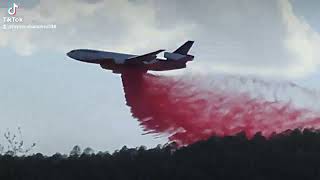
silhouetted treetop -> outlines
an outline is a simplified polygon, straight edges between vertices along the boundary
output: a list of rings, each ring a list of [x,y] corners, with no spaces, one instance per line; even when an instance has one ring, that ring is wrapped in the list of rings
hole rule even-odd
[[[184,179],[213,179],[217,180],[240,179],[252,180],[283,179],[299,180],[304,179],[320,179],[320,132],[312,129],[299,129],[297,130],[290,130],[278,135],[274,135],[269,138],[265,138],[259,133],[250,139],[247,139],[244,133],[240,133],[234,136],[222,137],[212,137],[205,141],[201,141],[186,147],[177,148],[176,144],[157,145],[159,146],[149,149],[143,146],[135,148],[129,148],[125,146],[119,150],[111,154],[108,152],[101,152],[94,153],[93,149],[86,147],[82,153],[80,146],[74,146],[70,153],[69,157],[58,153],[50,157],[46,157],[39,153],[28,157],[20,157],[8,155],[4,155],[0,156],[0,179],[30,180],[37,179],[45,179],[50,180],[61,179],[76,180],[86,179],[131,179],[143,180]]]

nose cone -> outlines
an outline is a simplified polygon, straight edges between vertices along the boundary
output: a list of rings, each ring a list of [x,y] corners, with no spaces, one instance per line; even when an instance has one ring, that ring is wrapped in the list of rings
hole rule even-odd
[[[73,52],[75,51],[71,51],[66,54],[66,55],[71,58],[73,58]]]
[[[75,49],[77,50],[73,50],[65,54],[69,57],[75,60],[83,62],[90,63],[100,64],[101,60],[101,57],[99,60],[99,56],[96,55],[95,51],[91,50],[81,49]]]

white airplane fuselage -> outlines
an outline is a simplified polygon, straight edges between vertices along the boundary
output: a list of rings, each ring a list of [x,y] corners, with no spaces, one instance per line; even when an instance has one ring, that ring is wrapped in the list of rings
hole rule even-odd
[[[166,50],[160,50],[149,53],[142,55],[125,54],[121,53],[95,50],[85,49],[79,49],[70,51],[67,55],[71,58],[76,60],[88,63],[100,64],[102,68],[111,70],[115,73],[122,73],[124,70],[133,69],[145,72],[149,70],[154,71],[165,71],[186,68],[186,63],[193,60],[194,56],[188,54],[189,51],[193,44],[193,41],[187,41],[175,51],[171,53],[166,51],[163,56],[167,59],[158,59],[156,55]]]
[[[66,54],[70,57],[79,61],[98,64],[102,63],[106,60],[109,59],[113,59],[116,64],[124,64],[125,60],[131,57],[133,57],[137,55],[126,54],[111,52],[101,51],[85,49],[80,49],[76,50],[73,50]]]
[[[79,61],[89,63],[100,64],[101,67],[105,69],[111,70],[115,73],[120,73],[125,70],[133,68],[142,71],[165,71],[186,68],[186,62],[191,60],[195,57],[191,56],[186,56],[186,59],[177,61],[173,60],[160,59],[155,57],[153,60],[139,64],[127,64],[125,63],[128,58],[136,57],[138,55],[124,54],[113,52],[100,51],[84,49],[80,49],[76,50],[70,51],[67,55],[72,58]]]

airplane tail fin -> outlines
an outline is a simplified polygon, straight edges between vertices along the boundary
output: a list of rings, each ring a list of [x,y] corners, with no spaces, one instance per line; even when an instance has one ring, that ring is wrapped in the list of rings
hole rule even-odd
[[[175,53],[183,55],[187,55],[189,51],[193,45],[194,41],[188,41],[180,47],[175,51],[173,52]]]

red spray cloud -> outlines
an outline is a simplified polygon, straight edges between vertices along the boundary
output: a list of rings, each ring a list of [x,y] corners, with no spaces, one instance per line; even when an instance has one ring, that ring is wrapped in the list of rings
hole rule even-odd
[[[267,137],[274,133],[279,133],[289,129],[304,128],[320,128],[320,116],[310,110],[299,108],[295,108],[291,102],[286,103],[279,101],[269,101],[259,97],[252,97],[249,92],[234,91],[229,91],[222,88],[202,87],[194,81],[177,79],[172,77],[160,76],[129,71],[122,74],[122,78],[127,105],[131,107],[131,111],[133,116],[138,119],[144,129],[147,133],[164,134],[168,135],[170,141],[176,142],[180,145],[188,145],[200,140],[204,140],[214,135],[224,136],[237,134],[244,131],[249,138],[258,132]]]

